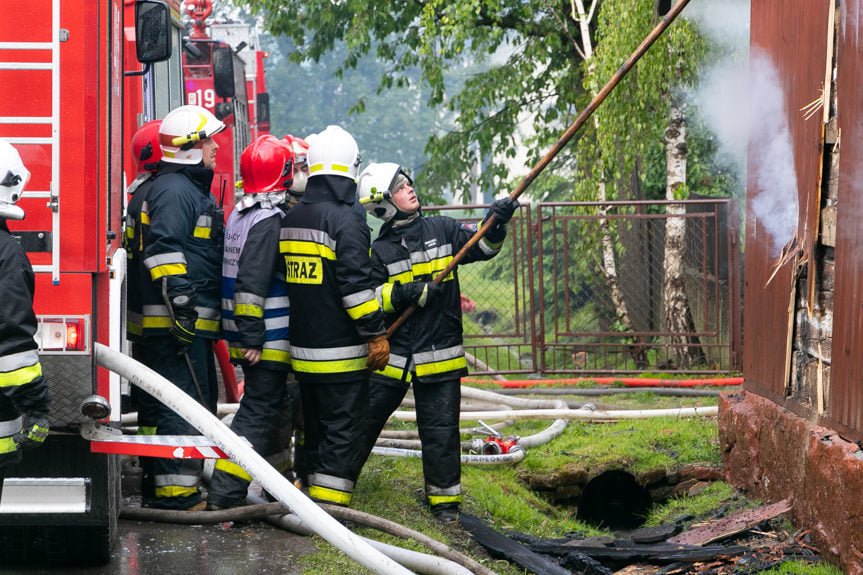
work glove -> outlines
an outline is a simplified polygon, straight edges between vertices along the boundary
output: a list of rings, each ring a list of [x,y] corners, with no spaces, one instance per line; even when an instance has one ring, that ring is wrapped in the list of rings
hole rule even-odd
[[[441,285],[433,282],[424,282],[420,281],[403,284],[395,284],[392,293],[392,303],[394,308],[401,311],[412,305],[420,307],[424,307],[429,304],[439,295],[442,290]]]
[[[30,449],[42,446],[49,433],[49,424],[46,412],[29,412],[24,414],[22,418],[23,422],[21,430],[13,435],[13,439],[18,449]]]
[[[374,371],[378,371],[384,369],[388,363],[390,350],[388,341],[385,335],[379,335],[368,341],[369,354],[367,360],[367,369]]]
[[[506,225],[511,219],[515,211],[519,206],[518,200],[507,198],[496,200],[490,207],[484,220],[488,220],[493,214],[494,220],[489,229],[486,230],[485,236],[490,242],[495,243],[502,242],[506,236]]]
[[[186,295],[177,295],[171,301],[173,314],[174,318],[169,332],[178,346],[177,353],[179,355],[186,353],[191,346],[195,335],[195,326],[197,318],[197,313],[191,299]]]

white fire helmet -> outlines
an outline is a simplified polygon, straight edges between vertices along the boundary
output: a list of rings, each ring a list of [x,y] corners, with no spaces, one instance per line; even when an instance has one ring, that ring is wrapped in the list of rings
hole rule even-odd
[[[307,141],[309,143],[308,160],[311,177],[322,175],[335,175],[349,178],[356,181],[361,160],[357,144],[354,138],[340,126],[331,125]]]
[[[24,211],[19,207],[14,205],[20,198],[26,185],[30,178],[30,173],[24,165],[16,148],[4,140],[0,139],[0,217],[7,219],[20,220],[24,218]]]
[[[159,141],[162,154],[162,161],[177,164],[195,165],[203,161],[202,146],[202,141],[213,136],[227,127],[211,113],[203,107],[194,105],[184,105],[169,112],[163,120],[159,128]]]
[[[397,212],[397,208],[391,199],[396,191],[395,186],[401,174],[411,186],[413,184],[413,180],[398,163],[386,163],[373,163],[364,169],[359,178],[358,185],[359,202],[366,210],[370,214],[386,222],[393,218]]]

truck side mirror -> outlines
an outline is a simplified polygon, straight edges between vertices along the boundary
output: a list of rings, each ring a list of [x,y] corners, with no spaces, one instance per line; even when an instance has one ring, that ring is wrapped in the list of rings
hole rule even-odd
[[[168,5],[159,0],[137,0],[135,7],[136,51],[137,59],[141,62],[147,64],[168,60],[172,54],[171,16]]]
[[[212,56],[213,82],[216,95],[221,98],[233,98],[235,95],[235,89],[234,54],[232,48],[225,46],[215,47]]]

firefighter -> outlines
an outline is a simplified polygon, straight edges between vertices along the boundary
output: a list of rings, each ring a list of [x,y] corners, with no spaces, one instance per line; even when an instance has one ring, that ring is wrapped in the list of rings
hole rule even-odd
[[[6,220],[22,220],[25,212],[16,205],[30,176],[15,148],[4,140],[0,140],[0,289],[4,295],[0,302],[0,404],[0,483],[2,483],[2,468],[19,462],[22,457],[20,450],[41,446],[47,437],[49,430],[48,411],[50,401],[47,382],[43,378],[37,343],[34,339],[38,324],[33,309],[35,282],[32,266],[24,251],[10,233]]]
[[[139,332],[135,351],[139,360],[159,373],[215,413],[217,398],[217,386],[212,341],[220,336],[221,274],[223,215],[210,192],[218,146],[212,138],[226,126],[203,107],[186,105],[170,111],[159,126],[159,142],[162,156],[140,212],[141,241],[134,246],[139,252],[138,281],[129,285],[129,299],[140,302],[141,310],[129,310],[130,329]],[[197,487],[202,468],[200,459],[158,459],[153,462],[154,498],[142,497],[142,505],[155,508],[201,510],[206,506]],[[158,435],[192,435],[198,432],[166,406],[159,404],[155,422]]]
[[[290,453],[285,454],[279,434],[290,438],[299,403],[299,387],[295,378],[287,379],[290,367],[289,340],[289,306],[286,292],[284,259],[279,255],[279,238],[282,219],[287,208],[288,190],[293,183],[293,152],[290,146],[271,135],[263,135],[243,151],[240,163],[244,196],[236,205],[226,225],[222,277],[222,328],[229,346],[232,363],[242,366],[244,374],[244,393],[231,426],[235,432],[250,441],[255,450],[285,475],[290,473]],[[251,476],[232,460],[220,459],[216,461],[208,495],[207,510],[216,510],[244,505]]]
[[[467,225],[445,216],[423,217],[411,177],[396,163],[369,164],[359,178],[360,201],[369,213],[385,222],[372,245],[372,276],[389,326],[410,306],[417,306],[416,310],[390,337],[391,354],[387,365],[371,375],[369,426],[363,453],[367,457],[388,418],[401,402],[408,388],[412,385],[416,406],[418,428],[422,446],[426,501],[435,517],[446,522],[455,521],[461,499],[459,422],[460,380],[467,372],[462,336],[462,321],[458,277],[456,268],[437,286],[432,281],[476,233],[476,225]],[[506,234],[506,225],[518,207],[517,201],[507,198],[494,202],[484,221],[494,214],[494,220],[482,239],[467,252],[461,263],[487,260],[498,254]]]
[[[127,277],[128,284],[134,287],[150,281],[149,271],[143,266],[142,237],[142,226],[147,225],[148,221],[142,221],[140,216],[149,189],[155,179],[158,163],[161,158],[161,149],[159,143],[159,128],[162,120],[155,120],[142,125],[132,137],[130,148],[136,170],[136,177],[127,188],[127,192],[130,196],[126,211],[124,241],[124,247],[128,258]],[[138,411],[138,435],[156,435],[156,423],[160,402],[136,386],[131,387],[131,399],[133,408]],[[127,295],[127,337],[131,343],[132,358],[142,361],[139,346],[135,343],[141,340],[142,333],[141,320],[142,314],[141,289],[129,289]],[[147,499],[155,497],[153,471],[153,458],[140,457],[140,464],[142,472],[141,488],[142,496]]]
[[[309,144],[303,139],[289,134],[284,137],[282,141],[291,148],[294,158],[292,183],[288,191],[290,195],[289,206],[291,207],[302,197],[305,192],[307,182],[310,172],[307,159],[308,157]]]
[[[353,209],[360,158],[356,142],[348,132],[337,126],[329,126],[313,138],[308,153],[310,173],[304,196],[285,217],[280,246],[286,265],[286,277],[291,306],[291,361],[300,381],[309,471],[306,481],[309,495],[319,501],[346,506],[350,503],[354,482],[363,462],[356,444],[365,435],[365,418],[368,405],[368,375],[365,368],[382,369],[387,363],[388,351],[383,317],[369,273],[370,234],[364,219]]]

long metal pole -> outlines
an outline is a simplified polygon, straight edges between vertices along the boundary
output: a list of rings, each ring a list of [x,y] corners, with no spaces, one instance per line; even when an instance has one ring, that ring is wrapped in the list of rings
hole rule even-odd
[[[516,189],[508,196],[512,199],[517,199],[573,137],[623,78],[650,47],[678,16],[690,0],[679,0],[676,4],[648,35],[631,55],[584,109],[554,145],[522,181]],[[494,221],[494,217],[492,213],[488,220],[477,231],[464,247],[458,252],[444,269],[434,278],[433,283],[438,284],[455,268],[465,255],[481,238]],[[388,329],[387,336],[391,336],[416,309],[415,305],[406,309],[402,314]]]

